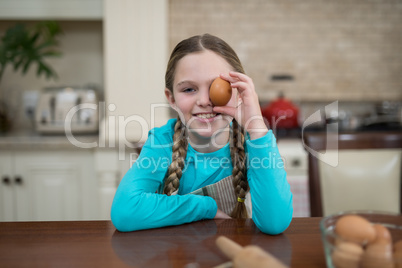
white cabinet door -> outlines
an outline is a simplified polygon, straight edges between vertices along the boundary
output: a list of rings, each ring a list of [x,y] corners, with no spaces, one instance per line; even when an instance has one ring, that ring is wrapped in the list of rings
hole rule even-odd
[[[93,156],[91,152],[54,151],[46,152],[29,151],[12,153],[8,156],[1,154],[0,156],[2,172],[3,177],[10,177],[10,184],[3,182],[1,188],[1,198],[2,204],[0,212],[0,220],[7,221],[37,221],[60,220],[71,220],[92,219],[97,218],[98,213],[97,202],[97,190],[96,180],[94,175]],[[12,167],[8,170],[4,166]]]
[[[15,219],[15,210],[16,212],[14,197],[14,187],[12,182],[13,176],[13,157],[6,153],[2,153],[0,156],[0,174],[1,178],[0,189],[0,221],[11,221]]]
[[[18,210],[17,220],[67,220],[80,219],[82,214],[79,199],[81,195],[79,183],[81,179],[79,172],[81,164],[67,157],[63,160],[52,157],[52,155],[41,155],[34,158],[31,154],[25,155],[16,155],[16,168],[22,181],[16,188],[17,212]]]

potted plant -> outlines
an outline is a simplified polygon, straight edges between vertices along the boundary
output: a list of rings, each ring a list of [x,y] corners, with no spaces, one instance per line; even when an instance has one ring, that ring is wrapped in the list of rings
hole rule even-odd
[[[3,95],[1,91],[1,81],[5,71],[8,66],[12,66],[15,72],[20,71],[24,76],[32,66],[36,64],[36,77],[44,76],[48,79],[57,79],[57,74],[53,68],[44,60],[49,57],[62,56],[58,49],[59,44],[56,38],[62,33],[61,27],[57,22],[51,21],[42,21],[34,24],[33,27],[28,27],[24,24],[18,23],[8,28],[0,40],[0,132],[7,132],[11,127],[10,112],[6,102],[2,99]]]

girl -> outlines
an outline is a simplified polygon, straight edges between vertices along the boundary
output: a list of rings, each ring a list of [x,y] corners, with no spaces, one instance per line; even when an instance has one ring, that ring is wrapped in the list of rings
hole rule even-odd
[[[195,36],[180,42],[173,51],[169,60],[165,77],[165,94],[170,105],[179,115],[177,119],[171,119],[162,127],[152,129],[138,159],[122,180],[116,192],[111,211],[112,222],[119,231],[130,231],[182,224],[205,219],[234,218],[246,218],[250,216],[261,231],[268,234],[279,234],[287,228],[292,218],[292,196],[273,133],[267,129],[262,117],[258,99],[252,80],[246,75],[236,54],[226,42],[212,35],[207,34],[200,36]],[[229,82],[233,90],[232,97],[226,106],[217,107],[212,104],[209,97],[209,87],[217,76]]]

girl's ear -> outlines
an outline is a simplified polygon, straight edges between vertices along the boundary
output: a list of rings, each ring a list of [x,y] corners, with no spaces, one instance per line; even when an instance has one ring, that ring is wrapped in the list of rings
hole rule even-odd
[[[172,108],[176,110],[176,106],[174,97],[172,91],[168,90],[170,89],[165,88],[164,92],[168,102]]]

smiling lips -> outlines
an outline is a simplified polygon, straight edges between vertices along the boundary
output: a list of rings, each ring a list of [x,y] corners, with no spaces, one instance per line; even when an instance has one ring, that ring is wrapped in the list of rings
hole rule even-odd
[[[201,114],[196,114],[195,116],[202,119],[209,119],[214,117],[218,115],[219,114],[213,113],[203,113]]]

